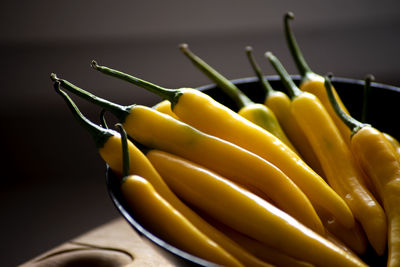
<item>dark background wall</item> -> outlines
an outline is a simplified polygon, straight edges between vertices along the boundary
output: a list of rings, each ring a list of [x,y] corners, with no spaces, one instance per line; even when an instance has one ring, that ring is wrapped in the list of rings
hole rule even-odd
[[[98,95],[119,103],[153,105],[161,99],[143,90],[93,71],[89,64],[93,58],[101,64],[116,68],[166,87],[195,87],[210,83],[178,50],[178,44],[187,42],[192,50],[230,79],[254,76],[245,55],[244,46],[253,45],[255,54],[266,75],[274,73],[262,54],[269,49],[276,54],[291,73],[297,73],[285,42],[282,25],[283,14],[291,9],[296,15],[293,25],[297,38],[310,65],[317,72],[323,74],[329,71],[339,76],[361,79],[368,73],[373,73],[377,81],[400,86],[399,72],[400,12],[398,1],[266,1],[258,0],[244,1],[212,0],[194,1],[175,0],[163,1],[46,1],[2,1],[0,12],[0,113],[1,131],[0,228],[1,243],[0,260],[3,266],[14,266],[91,229],[119,216],[108,197],[105,185],[105,167],[90,137],[74,120],[63,101],[53,90],[50,76],[52,72]],[[74,98],[85,115],[97,121],[99,110],[87,103]]]

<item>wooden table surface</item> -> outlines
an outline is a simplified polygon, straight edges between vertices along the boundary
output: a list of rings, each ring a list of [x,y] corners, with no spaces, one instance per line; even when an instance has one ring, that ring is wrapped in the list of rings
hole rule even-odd
[[[21,267],[74,266],[166,266],[175,266],[175,264],[156,250],[153,246],[148,243],[149,241],[139,236],[123,218],[119,218],[92,230],[55,248],[48,251],[21,265]]]

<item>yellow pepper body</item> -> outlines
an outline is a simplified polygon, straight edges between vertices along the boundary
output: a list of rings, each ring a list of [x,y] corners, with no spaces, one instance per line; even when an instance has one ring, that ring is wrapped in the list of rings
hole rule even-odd
[[[292,144],[281,127],[275,114],[266,106],[262,104],[256,103],[254,104],[245,106],[238,111],[238,114],[257,125],[265,129],[273,134],[295,152],[298,153],[296,149]]]
[[[334,110],[331,104],[325,89],[324,82],[324,78],[316,74],[312,73],[308,73],[305,80],[300,84],[300,89],[310,93],[316,96],[320,101],[329,114],[342,136],[346,144],[350,147],[350,141],[349,137],[351,133],[349,129],[338,116]],[[365,182],[367,187],[378,201],[381,204],[381,199],[376,193],[376,189],[366,175],[360,170],[363,177],[363,181]],[[350,114],[341,100],[334,87],[332,85],[332,91],[335,98],[338,104],[345,114]]]
[[[368,245],[366,237],[364,232],[362,228],[358,222],[351,228],[347,228],[343,226],[330,214],[323,210],[316,210],[321,219],[328,233],[330,233],[337,238],[353,251],[359,255],[365,254]]]
[[[319,161],[312,148],[309,142],[291,113],[290,109],[291,101],[289,97],[285,93],[278,91],[274,91],[273,93],[269,94],[264,103],[267,106],[273,111],[277,118],[284,131],[293,144],[299,152],[304,161],[318,174],[322,177],[324,177],[323,171]]]
[[[349,137],[351,132],[350,130],[338,116],[332,107],[325,88],[324,83],[324,78],[316,74],[309,74],[306,80],[300,84],[299,88],[303,91],[308,92],[316,96],[320,101],[325,108],[328,113],[338,129],[347,145],[350,146],[350,141]],[[349,113],[334,88],[331,89],[335,90],[333,92],[338,103],[345,112]]]
[[[313,267],[312,264],[305,261],[302,261],[292,257],[287,254],[280,251],[259,241],[249,237],[230,228],[213,220],[211,223],[216,226],[219,230],[223,232],[229,236],[244,247],[251,253],[257,257],[276,266],[304,267]],[[210,221],[207,217],[206,220]]]
[[[361,261],[335,245],[297,221],[286,213],[234,183],[196,164],[165,152],[152,150],[147,156],[174,192],[181,198],[218,221],[238,231],[291,256],[317,265],[332,266],[364,266]]]
[[[196,129],[180,121],[176,120],[171,117],[144,106],[135,105],[131,110],[130,114],[126,119],[123,125],[129,135],[135,140],[144,145],[178,155],[208,168],[236,182],[245,186],[249,185],[260,190],[273,200],[278,206],[309,227],[320,233],[323,233],[323,227],[319,218],[309,200],[299,188],[281,171],[269,162],[242,148],[226,141],[203,133]],[[246,120],[236,113],[235,114],[244,120]]]
[[[171,106],[171,102],[167,100],[163,100],[154,107],[156,110],[165,114],[167,114],[175,118],[175,119],[179,119],[173,111],[172,112]]]
[[[152,184],[158,188],[162,188],[166,186],[162,179],[151,164],[146,157],[132,142],[128,141],[128,148],[129,154],[131,175],[132,174],[138,175],[144,177],[150,177],[147,179],[150,179]],[[122,165],[122,150],[121,139],[120,135],[116,135],[110,137],[104,145],[104,146],[98,149],[98,151],[103,160],[107,163],[113,172],[121,176],[123,170]]]
[[[332,187],[348,204],[354,215],[360,222],[367,235],[368,239],[376,251],[380,255],[384,252],[386,245],[386,217],[382,208],[373,196],[367,189],[363,181],[355,160],[349,148],[344,141],[336,126],[323,106],[316,96],[306,92],[296,97],[292,101],[292,112],[301,126],[304,132],[308,137],[320,161],[327,179]]]
[[[388,266],[400,266],[400,161],[395,149],[385,136],[379,131],[372,127],[367,126],[362,128],[353,135],[351,139],[351,147],[358,160],[375,185],[382,199],[384,208],[387,215],[388,225]]]
[[[351,227],[354,223],[354,218],[349,208],[346,204],[322,178],[317,174],[294,152],[275,136],[258,126],[245,119],[233,111],[222,105],[203,93],[192,89],[185,89],[173,109],[178,116],[183,121],[206,133],[215,136],[233,143],[258,155],[275,165],[294,181],[312,202],[326,209],[337,217],[346,226]]]
[[[178,211],[167,201],[158,194],[150,182],[139,176],[127,176],[121,186],[121,190],[125,198],[138,220],[149,229],[152,233],[176,247],[196,256],[218,264],[229,266],[244,266],[234,258],[217,244],[201,232],[195,227]]]
[[[306,92],[308,92],[316,96],[329,114],[331,118],[341,134],[346,144],[350,147],[350,137],[351,131],[348,127],[340,118],[336,113],[330,102],[328,95],[325,88],[324,81],[324,77],[311,72],[306,74],[305,78],[300,85],[300,89]],[[381,205],[381,200],[379,196],[376,192],[376,189],[367,176],[363,172],[361,168],[360,172],[361,172],[362,179],[365,183],[367,187],[371,192]],[[333,86],[331,84],[332,93],[337,103],[343,112],[350,114]]]
[[[392,136],[387,133],[383,133],[384,135],[392,145],[394,147],[397,154],[398,155],[400,156],[400,145],[399,141]]]

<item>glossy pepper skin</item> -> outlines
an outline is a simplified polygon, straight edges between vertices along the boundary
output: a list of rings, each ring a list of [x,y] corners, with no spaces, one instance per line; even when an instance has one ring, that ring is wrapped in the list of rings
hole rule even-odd
[[[181,44],[180,49],[184,55],[188,57],[191,62],[209,78],[230,97],[234,100],[238,108],[238,114],[242,116],[248,120],[265,129],[277,137],[291,149],[297,153],[297,151],[282,129],[278,120],[272,110],[263,104],[253,102],[250,98],[245,95],[236,85],[227,79],[203,60],[192,52],[189,48],[187,44]]]
[[[171,108],[171,102],[170,102],[167,100],[163,100],[154,107],[156,110],[165,114],[167,114],[179,120],[178,116],[174,113],[173,112]]]
[[[299,88],[303,91],[311,93],[318,97],[318,98],[329,114],[342,135],[347,145],[350,145],[348,137],[350,133],[349,129],[340,119],[332,108],[330,104],[328,96],[327,96],[324,84],[324,77],[312,71],[305,60],[294,35],[291,29],[289,21],[295,18],[293,12],[288,12],[284,17],[284,24],[285,34],[288,46],[296,65],[299,72],[302,77],[302,80],[299,86]],[[348,112],[346,108],[342,102],[335,89],[333,87],[334,94],[338,102],[344,111]]]
[[[323,171],[318,159],[309,142],[291,113],[290,106],[291,101],[287,94],[281,91],[274,90],[268,81],[264,78],[260,68],[252,54],[253,48],[249,46],[246,49],[247,56],[256,75],[259,79],[260,85],[265,91],[265,97],[264,104],[271,109],[276,116],[282,128],[304,161],[318,174],[322,177],[324,177]]]
[[[317,212],[320,217],[327,232],[332,234],[334,236],[345,245],[352,251],[359,255],[364,255],[367,249],[368,242],[364,232],[358,221],[352,228],[347,228],[343,226],[330,214],[323,210],[317,210]]]
[[[323,233],[322,224],[314,209],[308,199],[302,192],[286,175],[273,165],[259,157],[239,147],[221,139],[205,134],[190,126],[165,115],[148,108],[136,106],[135,110],[132,110],[131,114],[125,121],[126,128],[130,136],[146,146],[166,151],[181,156],[213,170],[236,182],[245,186],[249,186],[259,190],[270,198],[281,208],[286,211],[306,225],[318,232]]]
[[[174,246],[184,251],[196,256],[221,265],[232,266],[244,266],[198,229],[182,214],[160,195],[156,191],[149,181],[144,178],[137,175],[129,175],[130,171],[130,161],[127,135],[121,124],[117,124],[122,138],[121,146],[123,162],[123,170],[121,184],[121,190],[122,194],[138,220],[150,230],[155,235]],[[179,234],[176,233],[179,228]]]
[[[174,89],[166,89],[124,73],[94,64],[94,68],[104,73],[127,81],[154,92],[171,101],[174,113],[184,122],[207,134],[234,144],[256,154],[277,167],[293,180],[296,185],[303,191],[313,204],[321,206],[336,216],[341,223],[348,227],[354,226],[354,218],[348,206],[339,195],[295,153],[276,137],[264,129],[247,120],[235,112],[198,90],[188,88]],[[226,177],[232,179],[240,173],[256,170],[254,167],[236,168],[242,165],[231,162],[216,164],[222,158],[217,157],[212,164],[215,169],[222,169],[223,164],[227,164],[228,170],[238,169],[231,173],[221,174]],[[304,223],[304,215],[299,217],[289,213]],[[225,153],[220,156],[226,160],[229,153]],[[246,180],[249,175],[245,174],[240,180]],[[215,157],[215,153],[209,156],[210,160]],[[309,220],[317,221],[313,215]],[[203,156],[197,160],[205,160]],[[244,162],[238,158],[237,160]]]
[[[225,251],[216,243],[210,239],[195,227],[178,211],[155,191],[153,186],[145,179],[139,176],[132,175],[125,178],[121,188],[124,197],[139,221],[155,235],[176,247],[193,255],[224,266],[244,266]]]
[[[235,242],[224,234],[208,223],[199,216],[185,204],[172,192],[144,154],[128,140],[128,146],[130,158],[130,174],[146,177],[160,196],[167,201],[182,214],[201,231],[222,247],[242,263],[246,266],[257,266],[262,267],[267,265],[252,255],[242,248]],[[123,172],[122,166],[123,166],[121,142],[121,136],[115,131],[101,128],[83,117],[72,101],[63,91],[59,90],[59,84],[62,82],[54,75],[52,75],[57,91],[63,96],[74,115],[78,120],[92,135],[99,149],[99,153],[112,170],[118,174]],[[67,82],[64,86],[68,87],[73,85]],[[121,153],[116,154],[116,151]]]
[[[379,195],[382,199],[388,222],[388,261],[387,266],[400,266],[400,173],[400,159],[394,147],[383,133],[370,125],[361,123],[348,115],[339,107],[337,103],[332,97],[331,86],[329,78],[326,78],[326,88],[331,100],[332,105],[339,116],[346,124],[351,131],[351,148],[355,156],[376,187]]]
[[[364,266],[363,262],[309,229],[286,213],[234,183],[200,166],[182,158],[177,157],[166,152],[153,150],[149,152],[147,156],[166,182],[179,197],[216,220],[244,234],[292,257],[320,266]]]
[[[400,156],[400,144],[398,140],[392,136],[387,133],[383,133],[384,135],[392,145],[395,149],[396,153]]]
[[[361,224],[371,244],[379,255],[383,255],[386,245],[386,217],[382,208],[365,185],[362,174],[350,150],[339,131],[324,107],[316,96],[310,93],[302,91],[297,87],[279,61],[270,51],[266,55],[275,69],[278,73],[289,92],[292,97],[291,109],[293,114],[309,140],[320,161],[327,179],[332,188],[347,202],[355,217]]]
[[[146,155],[175,194],[189,204],[202,217],[218,229],[232,238],[250,252],[249,245],[256,247],[259,252],[256,256],[267,262],[279,266],[303,266],[299,261],[294,259],[285,253],[264,244],[259,241],[249,241],[254,238],[245,237],[244,232],[252,231],[252,236],[259,235],[251,225],[253,222],[254,217],[261,218],[273,217],[273,213],[263,210],[262,213],[254,212],[254,207],[246,207],[246,205],[259,205],[259,202],[245,201],[241,204],[245,206],[244,210],[237,206],[233,209],[225,209],[222,205],[228,205],[254,195],[246,189],[242,188],[238,190],[236,185],[217,174],[201,166],[175,155],[159,150],[150,150]],[[242,218],[241,224],[235,227],[241,229],[238,231],[232,229],[226,225],[231,225],[235,221],[232,217]],[[232,214],[228,216],[220,213],[221,209],[225,212],[231,212]],[[205,209],[205,202],[209,203],[214,202],[214,204]],[[272,230],[267,227],[263,227],[262,231],[266,232]],[[218,213],[219,220],[216,219],[215,213]],[[243,240],[249,240],[244,244]],[[259,199],[262,204],[264,200]],[[231,199],[236,197],[236,201]],[[215,212],[210,212],[210,208]],[[211,198],[208,194],[212,193]],[[201,183],[200,188],[198,183]]]
[[[265,244],[236,231],[231,228],[216,221],[211,218],[205,214],[201,213],[202,217],[215,226],[221,231],[229,236],[244,247],[251,253],[262,260],[269,262],[275,266],[305,267],[312,267],[314,266],[310,263],[296,259],[280,251]]]

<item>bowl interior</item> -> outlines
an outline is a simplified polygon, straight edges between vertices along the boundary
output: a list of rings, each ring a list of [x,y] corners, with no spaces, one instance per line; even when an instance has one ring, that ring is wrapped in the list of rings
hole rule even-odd
[[[140,224],[122,196],[119,185],[120,177],[116,176],[107,166],[106,177],[106,183],[110,197],[116,207],[121,214],[133,228],[138,233],[148,240],[153,244],[155,249],[166,257],[177,266],[213,266],[213,264],[183,251],[175,247],[160,239],[147,230],[145,225]],[[366,122],[371,124],[382,131],[388,133],[396,138],[400,138],[400,124],[396,124],[397,107],[396,103],[400,103],[400,89],[396,87],[377,83],[372,83],[367,120]],[[360,120],[362,110],[364,81],[345,78],[332,78],[332,83],[352,116]],[[248,78],[238,79],[233,81],[241,90],[255,102],[263,103],[264,98],[264,94],[256,77],[250,77]],[[216,100],[220,102],[236,111],[235,103],[223,93],[219,88],[212,84],[197,88],[208,94]],[[361,257],[366,263],[372,266],[386,266],[386,259],[385,255],[381,257],[376,256],[371,250]],[[278,76],[266,76],[272,87],[276,90],[280,90],[286,92]],[[299,76],[292,76],[293,80],[297,83],[299,82]]]

